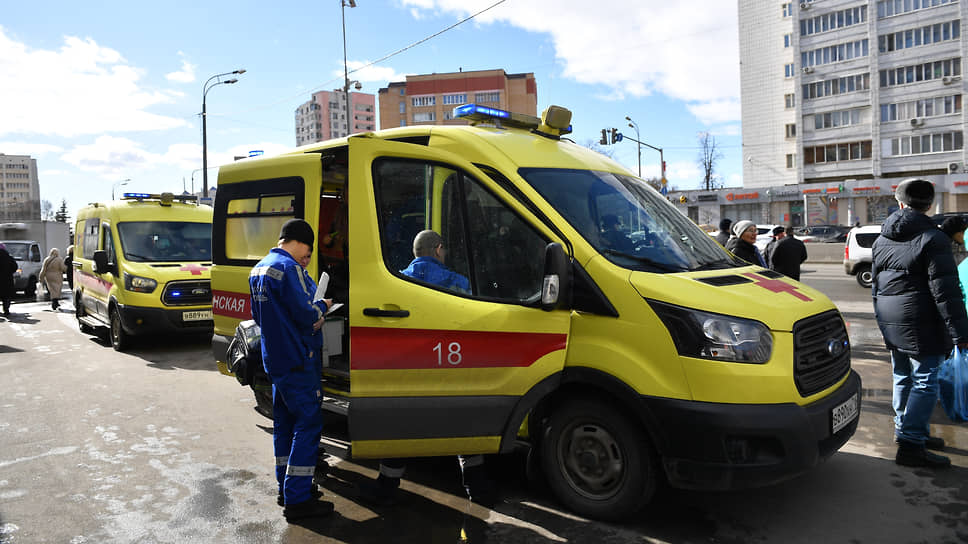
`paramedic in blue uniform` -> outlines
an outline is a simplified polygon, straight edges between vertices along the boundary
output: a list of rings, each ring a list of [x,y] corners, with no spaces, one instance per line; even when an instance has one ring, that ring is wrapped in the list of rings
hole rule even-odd
[[[417,234],[413,243],[414,258],[406,269],[400,271],[403,275],[453,291],[464,293],[470,293],[470,284],[466,277],[447,268],[444,264],[446,249],[442,236],[433,230],[424,230]],[[366,483],[361,486],[362,497],[371,502],[382,505],[389,505],[395,503],[397,490],[406,467],[406,459],[381,459],[378,480],[374,483]],[[485,472],[483,455],[458,456],[465,489],[472,500],[486,505],[494,502],[496,491],[493,484]]]
[[[322,429],[321,397],[321,365],[322,337],[321,326],[329,304],[324,300],[314,301],[316,285],[300,263],[311,255],[315,239],[311,226],[305,220],[293,219],[283,224],[277,246],[252,269],[249,279],[253,318],[261,328],[263,365],[272,383],[274,424],[273,439],[277,481],[286,519],[290,521],[301,518],[326,516],[334,510],[331,502],[318,500],[321,494],[312,482]]]

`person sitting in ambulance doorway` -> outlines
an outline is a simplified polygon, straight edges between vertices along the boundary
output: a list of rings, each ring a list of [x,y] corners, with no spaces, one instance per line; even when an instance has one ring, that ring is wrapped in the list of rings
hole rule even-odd
[[[471,290],[467,278],[446,268],[443,263],[445,256],[444,240],[441,235],[432,230],[424,230],[417,234],[413,243],[414,259],[406,269],[400,272],[406,276],[453,290],[467,293]],[[406,468],[406,459],[383,459],[380,464],[378,477],[375,482],[369,481],[360,484],[360,496],[364,501],[388,507],[396,502],[399,485]],[[472,500],[483,505],[492,505],[496,500],[496,488],[486,473],[483,455],[458,456],[465,491]]]
[[[305,220],[293,219],[282,226],[277,246],[251,270],[249,280],[253,318],[261,329],[262,339],[261,346],[264,369],[272,384],[273,404],[273,440],[280,505],[284,506],[284,517],[291,522],[301,518],[326,516],[334,511],[332,502],[318,500],[322,494],[312,482],[317,463],[322,428],[321,395],[321,355],[323,344],[321,328],[330,301],[314,300],[316,285],[301,264],[312,252],[315,236],[311,226]]]

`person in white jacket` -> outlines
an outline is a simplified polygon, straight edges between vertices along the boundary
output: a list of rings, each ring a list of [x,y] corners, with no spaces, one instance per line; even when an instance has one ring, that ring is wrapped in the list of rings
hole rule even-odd
[[[45,284],[50,296],[51,306],[54,311],[58,311],[63,283],[63,277],[66,270],[66,266],[60,257],[58,248],[52,248],[48,256],[43,263],[40,275],[41,281]]]

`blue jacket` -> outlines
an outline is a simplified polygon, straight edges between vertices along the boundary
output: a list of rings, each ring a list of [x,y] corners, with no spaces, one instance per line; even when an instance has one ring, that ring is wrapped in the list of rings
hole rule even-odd
[[[422,281],[446,288],[459,290],[465,292],[470,292],[470,286],[467,278],[462,275],[452,271],[447,268],[439,261],[433,257],[427,256],[415,258],[407,268],[401,271],[402,274]]]
[[[250,272],[249,280],[253,318],[261,328],[263,365],[269,377],[279,377],[298,370],[321,372],[322,331],[313,331],[313,324],[326,314],[327,306],[323,301],[313,302],[316,285],[304,268],[298,264],[287,251],[275,247]]]
[[[952,349],[952,343],[968,342],[968,317],[959,287],[958,275],[950,245],[950,239],[925,215],[909,208],[892,213],[882,226],[881,235],[874,243],[872,269],[873,278],[872,291],[875,314],[887,347],[912,355],[945,355]]]

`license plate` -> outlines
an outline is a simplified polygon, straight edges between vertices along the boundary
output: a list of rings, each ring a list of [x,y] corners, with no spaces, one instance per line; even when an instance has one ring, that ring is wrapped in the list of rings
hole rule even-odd
[[[198,311],[187,311],[183,312],[183,321],[192,321],[211,320],[213,319],[211,310],[202,310]]]
[[[845,402],[833,408],[831,413],[832,429],[832,434],[837,432],[856,418],[859,412],[858,405],[858,394],[856,393]]]

